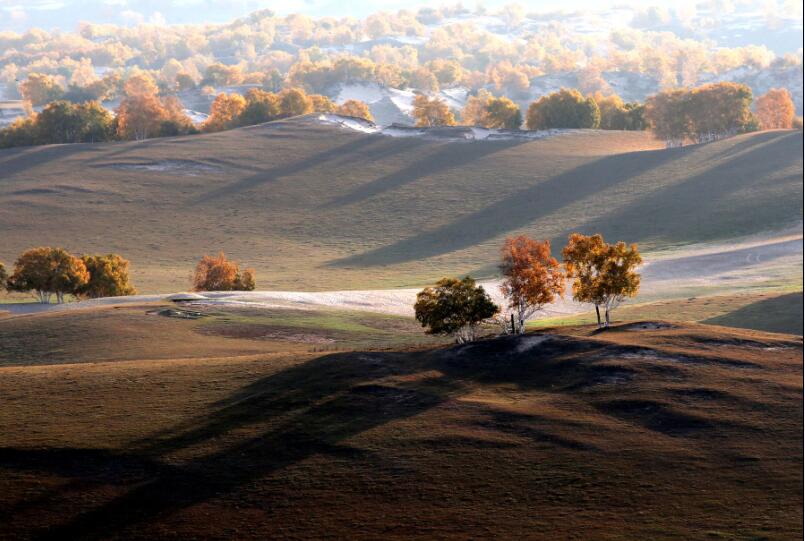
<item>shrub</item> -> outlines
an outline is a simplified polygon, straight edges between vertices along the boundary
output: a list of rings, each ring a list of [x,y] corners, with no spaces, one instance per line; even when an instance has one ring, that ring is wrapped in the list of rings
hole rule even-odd
[[[193,279],[193,289],[197,291],[215,291],[254,290],[255,284],[254,269],[245,269],[241,275],[237,263],[226,258],[222,250],[217,256],[206,255],[201,258],[196,267]]]
[[[414,307],[416,319],[425,327],[428,334],[437,334],[454,335],[458,344],[475,340],[479,324],[497,314],[499,308],[495,305],[482,286],[477,286],[474,280],[468,276],[463,279],[443,278],[433,287],[426,288],[417,295],[417,300]]]

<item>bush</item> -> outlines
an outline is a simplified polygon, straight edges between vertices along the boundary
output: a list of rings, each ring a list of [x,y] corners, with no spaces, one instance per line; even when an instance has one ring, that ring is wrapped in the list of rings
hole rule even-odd
[[[414,308],[416,318],[426,329],[426,334],[439,334],[454,335],[458,344],[475,340],[478,325],[498,313],[499,309],[481,286],[477,286],[473,279],[468,276],[463,279],[443,278],[433,287],[429,287],[418,293]]]
[[[129,281],[129,261],[116,254],[82,256],[82,260],[89,274],[89,281],[77,290],[77,294],[84,297],[93,298],[134,295],[136,291]]]
[[[250,291],[255,289],[255,278],[253,269],[245,269],[241,275],[237,263],[226,258],[222,250],[216,257],[206,255],[197,263],[193,279],[193,290],[198,291]]]

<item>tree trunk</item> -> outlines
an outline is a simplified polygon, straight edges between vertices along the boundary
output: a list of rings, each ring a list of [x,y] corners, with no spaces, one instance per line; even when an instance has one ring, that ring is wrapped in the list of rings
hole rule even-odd
[[[610,325],[610,311],[609,306],[607,306],[605,312],[606,327],[608,328]]]
[[[601,318],[600,314],[599,305],[596,304],[595,307],[597,319],[597,324],[600,329],[601,326]]]

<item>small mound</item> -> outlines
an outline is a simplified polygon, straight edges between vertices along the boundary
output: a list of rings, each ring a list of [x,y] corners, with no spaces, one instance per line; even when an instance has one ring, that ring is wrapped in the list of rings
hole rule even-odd
[[[619,326],[620,329],[627,331],[645,331],[664,330],[677,328],[674,325],[666,322],[654,321],[643,321]]]

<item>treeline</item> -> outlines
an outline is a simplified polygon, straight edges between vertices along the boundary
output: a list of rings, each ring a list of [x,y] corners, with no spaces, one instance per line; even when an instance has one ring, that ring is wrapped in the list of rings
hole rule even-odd
[[[578,89],[563,89],[540,98],[529,105],[524,120],[519,105],[505,96],[495,97],[489,91],[481,90],[468,98],[457,120],[456,115],[441,98],[419,94],[414,97],[412,114],[418,127],[465,125],[494,129],[527,130],[567,129],[650,130],[670,146],[709,141],[740,133],[766,129],[802,127],[802,120],[794,115],[794,103],[786,89],[773,89],[758,99],[753,112],[752,91],[745,85],[723,81],[690,89],[668,90],[649,97],[645,104],[624,101],[615,94],[605,95],[600,92],[585,97]],[[368,105],[354,99],[337,106],[328,96],[306,93],[302,88],[291,88],[275,92],[257,88],[250,89],[245,95],[220,93],[213,101],[209,117],[198,128],[184,113],[181,104],[175,96],[160,96],[158,86],[145,72],[134,74],[124,85],[124,96],[114,116],[94,101],[76,104],[62,100],[48,104],[42,112],[20,120],[0,132],[0,147],[58,143],[96,142],[114,140],[131,140],[225,130],[314,112],[331,113],[373,120]]]
[[[58,79],[58,85],[69,95],[88,88],[100,100],[100,93],[114,86],[114,78],[126,78],[132,67],[148,70],[164,92],[247,83],[258,83],[275,92],[291,86],[303,86],[308,93],[328,93],[331,86],[351,82],[372,82],[396,88],[413,88],[426,93],[461,85],[474,91],[484,88],[516,98],[526,97],[532,78],[571,71],[577,75],[576,85],[584,94],[613,91],[603,76],[608,70],[644,74],[664,88],[695,85],[704,76],[719,76],[739,68],[780,71],[801,67],[801,54],[777,56],[765,46],[715,47],[707,41],[680,37],[670,33],[625,27],[597,37],[567,31],[562,24],[532,24],[545,19],[545,14],[532,14],[512,3],[496,11],[472,10],[456,5],[373,14],[363,19],[322,17],[314,19],[300,14],[281,16],[265,9],[227,24],[171,25],[140,24],[133,27],[85,23],[75,32],[32,30],[24,33],[0,32],[0,84],[6,83],[11,91],[31,74],[48,74]],[[497,34],[463,17],[482,15],[499,19]],[[500,28],[517,39],[506,39],[499,34]],[[54,96],[37,105],[58,99]],[[694,20],[684,22],[689,29]]]
[[[40,303],[49,303],[54,295],[59,303],[64,302],[65,295],[72,295],[78,298],[93,298],[131,295],[136,292],[129,279],[129,262],[117,254],[76,256],[61,248],[39,247],[27,250],[18,257],[14,265],[13,272],[9,275],[2,263],[0,263],[0,290],[5,289],[14,292],[33,292]]]
[[[414,307],[416,319],[426,328],[426,333],[451,335],[460,343],[476,340],[480,325],[495,322],[504,333],[524,333],[527,320],[558,298],[564,297],[567,279],[572,281],[573,300],[591,304],[595,307],[599,327],[610,327],[612,310],[627,298],[635,297],[639,291],[640,275],[636,271],[642,260],[636,245],[619,242],[609,245],[600,234],[588,236],[573,232],[562,252],[562,263],[552,256],[549,240],[539,241],[523,236],[506,239],[501,251],[500,271],[503,276],[500,289],[506,301],[506,313],[494,303],[482,286],[478,286],[472,278],[443,278],[433,287],[426,288],[419,293]]]
[[[210,115],[200,128],[204,131],[211,132],[252,125],[284,118],[316,112],[337,114],[361,118],[372,121],[372,116],[367,105],[359,100],[349,100],[337,106],[328,96],[309,94],[298,88],[292,88],[275,93],[259,89],[251,89],[243,96],[236,93],[227,94],[221,93],[215,99],[211,107]]]
[[[604,96],[600,93],[585,97],[576,89],[563,89],[540,98],[529,105],[525,120],[525,127],[530,130],[563,129],[648,130],[671,146],[709,141],[736,134],[765,129],[802,129],[802,119],[795,116],[793,100],[786,89],[773,89],[758,98],[753,112],[752,91],[745,85],[727,82],[704,85],[696,88],[664,91],[648,98],[645,104],[636,102],[626,103],[617,95]],[[461,113],[461,124],[481,127],[519,129],[522,123],[522,116],[518,105],[506,97],[496,98],[482,90],[475,96],[470,97]],[[414,101],[413,115],[418,126],[450,126],[458,123],[446,104],[441,100],[420,95]]]
[[[40,303],[50,303],[54,296],[59,304],[64,302],[66,296],[71,295],[78,299],[125,296],[137,294],[129,279],[129,261],[117,254],[75,256],[63,248],[37,247],[25,251],[16,259],[11,275],[0,261],[0,292],[4,289],[10,292],[31,292]],[[250,268],[241,270],[237,262],[228,259],[221,251],[217,256],[204,255],[198,262],[193,273],[191,286],[194,291],[250,291],[255,289],[255,270]]]

